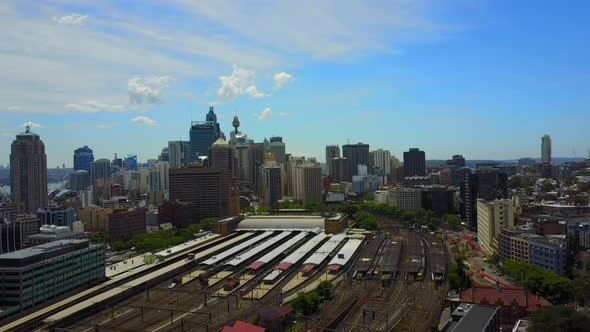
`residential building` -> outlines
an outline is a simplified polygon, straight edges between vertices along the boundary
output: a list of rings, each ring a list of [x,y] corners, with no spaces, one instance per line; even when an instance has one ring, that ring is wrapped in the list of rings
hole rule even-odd
[[[390,206],[394,206],[404,210],[412,210],[422,208],[422,191],[418,188],[414,188],[396,187],[391,189],[389,193],[388,202]]]
[[[221,173],[220,169],[200,167],[187,167],[189,168],[171,169],[169,174],[170,182],[169,201],[179,201],[185,203],[186,212],[190,217],[190,223],[196,223],[205,218],[210,217],[220,217],[222,210]]]
[[[382,171],[382,175],[386,175],[391,173],[391,154],[389,150],[380,149],[370,152],[369,161],[369,172],[372,174],[378,174],[378,170]]]
[[[330,176],[334,176],[332,160],[335,158],[340,158],[340,147],[337,145],[327,145],[325,151],[325,156],[327,171],[327,175]]]
[[[426,165],[425,152],[421,151],[417,148],[410,148],[408,152],[404,152],[403,156],[404,168],[404,177],[419,176],[426,176]]]
[[[75,171],[84,170],[90,175],[92,162],[94,161],[93,150],[86,146],[84,146],[79,148],[74,151],[73,162],[73,166]]]
[[[542,163],[545,164],[551,164],[552,160],[552,152],[551,139],[549,135],[545,135],[541,137],[541,155]]]
[[[112,208],[106,208],[95,206],[90,206],[78,210],[78,214],[80,220],[84,226],[85,231],[97,233],[98,232],[108,232],[108,225],[109,217],[113,210]]]
[[[44,143],[37,134],[31,132],[28,125],[25,132],[17,135],[11,146],[10,163],[10,185],[12,201],[22,204],[22,211],[26,213],[35,213],[37,209],[46,207],[48,205],[47,174],[46,156]]]
[[[351,181],[353,176],[358,175],[358,165],[369,165],[369,144],[358,143],[356,144],[347,144],[342,146],[342,150],[343,156],[346,160],[347,164],[346,171],[346,175],[347,177],[345,181]]]
[[[28,309],[81,287],[99,282],[105,277],[105,251],[103,245],[92,245],[88,240],[76,239],[74,240],[60,240],[21,250],[10,253],[0,255],[0,306],[7,309],[1,314],[7,315]]]
[[[464,180],[461,189],[462,204],[461,213],[462,217],[473,231],[477,231],[477,199],[492,200],[506,198],[508,197],[508,175],[497,168],[491,167],[483,167],[476,170],[474,175],[469,171],[464,173]]]
[[[515,226],[513,201],[509,199],[499,199],[492,201],[488,201],[481,199],[477,199],[477,231],[478,241],[483,252],[488,255],[491,255],[498,252],[498,236],[501,228],[513,229]]]

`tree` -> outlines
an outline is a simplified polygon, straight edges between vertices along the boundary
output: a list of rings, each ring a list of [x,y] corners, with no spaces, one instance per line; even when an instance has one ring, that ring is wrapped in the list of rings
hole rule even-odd
[[[567,303],[573,299],[573,293],[571,280],[556,274],[550,271],[541,269],[529,263],[513,260],[506,260],[501,267],[504,273],[517,280],[522,281],[524,286],[534,292],[544,297],[548,300],[558,304]]]
[[[555,190],[555,186],[549,181],[546,181],[542,183],[539,189],[540,189],[541,192],[550,192],[554,190]]]
[[[574,309],[564,306],[552,306],[541,308],[532,314],[533,326],[529,331],[536,332],[548,332],[587,331],[590,324],[590,319],[587,314],[575,311]]]
[[[517,189],[522,187],[523,186],[523,182],[521,177],[517,176],[511,176],[508,180],[508,187],[512,189]]]
[[[112,243],[111,248],[114,251],[121,251],[130,249],[132,247],[130,243],[122,241],[116,241]]]
[[[325,280],[319,283],[316,291],[320,296],[323,300],[328,300],[332,298],[334,287],[332,283],[326,280]]]
[[[209,217],[201,220],[199,223],[203,231],[210,231],[212,227],[212,223],[216,222],[218,219],[219,218]]]
[[[462,221],[458,216],[454,215],[447,215],[446,220],[447,223],[453,230],[458,231],[462,229]]]
[[[590,273],[585,272],[575,278],[572,283],[572,287],[575,295],[576,302],[581,306],[588,306],[590,303]]]
[[[291,306],[298,312],[303,314],[307,316],[312,315],[318,311],[321,300],[320,296],[316,292],[312,292],[308,294],[303,293],[299,293],[296,298],[292,301]]]

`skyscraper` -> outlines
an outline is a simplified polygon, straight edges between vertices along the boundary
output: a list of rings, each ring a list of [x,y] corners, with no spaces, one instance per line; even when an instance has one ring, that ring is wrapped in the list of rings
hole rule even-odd
[[[408,152],[404,152],[404,177],[417,176],[426,176],[426,171],[425,152],[421,151],[417,148],[410,148]]]
[[[105,180],[105,181],[110,178],[111,174],[111,164],[110,160],[103,158],[94,161],[91,166],[91,176],[93,184],[94,182],[95,184],[97,180]]]
[[[208,156],[209,149],[216,140],[221,137],[220,125],[217,122],[217,118],[212,106],[210,108],[208,113],[206,116],[206,121],[192,121],[189,134],[190,138],[190,158],[189,162],[193,162],[198,161],[199,157],[204,157]]]
[[[549,135],[545,135],[541,137],[541,149],[542,163],[546,163],[550,164],[552,161],[552,152],[551,139]]]
[[[323,181],[322,171],[321,166],[309,163],[298,166],[295,172],[299,173],[297,178],[299,182],[298,191],[296,198],[304,204],[313,203],[311,202],[322,203]]]
[[[80,170],[84,170],[90,173],[91,167],[92,162],[94,161],[93,150],[86,146],[84,146],[79,148],[74,151],[73,161],[74,169],[75,171]]]
[[[508,197],[507,174],[496,168],[490,167],[483,167],[476,170],[474,175],[469,171],[464,174],[464,180],[461,186],[461,216],[473,231],[477,230],[477,199],[483,199],[489,201]]]
[[[123,166],[128,170],[137,170],[138,163],[137,162],[137,155],[128,155],[124,160],[124,162]]]
[[[230,146],[223,138],[219,138],[211,147],[209,150],[209,166],[214,169],[217,169],[220,173],[221,182],[220,183],[221,207],[221,217],[226,217],[230,216],[230,208],[229,204],[231,191],[235,190],[235,170],[234,155]]]
[[[275,156],[277,164],[283,165],[283,167],[286,163],[286,146],[284,142],[283,141],[282,137],[271,137],[270,139],[269,148],[269,152],[273,153]]]
[[[343,157],[347,160],[347,181],[351,181],[352,177],[358,174],[358,165],[369,165],[369,144],[357,143],[359,144],[351,144],[343,145],[342,148]]]
[[[335,158],[339,158],[340,156],[340,149],[338,145],[328,145],[327,147],[326,145],[325,156],[325,160],[327,169],[327,173],[329,176],[333,176],[332,160]]]
[[[165,161],[161,161],[156,164],[156,168],[159,172],[160,180],[159,179],[160,187],[160,191],[165,192],[169,191],[169,173],[170,167],[169,162]]]
[[[46,157],[44,143],[37,134],[31,132],[28,125],[25,132],[17,135],[11,146],[10,163],[10,175],[11,195],[13,201],[22,204],[23,212],[30,213],[36,213],[37,209],[47,207],[48,203],[47,178],[47,174]]]
[[[378,169],[384,174],[381,175],[386,175],[391,173],[391,154],[389,150],[380,149],[370,152],[370,165],[369,172],[375,175]]]
[[[334,158],[331,162],[333,173],[332,178],[332,182],[335,183],[350,181],[350,177],[348,173],[348,163],[346,158]]]
[[[262,182],[264,201],[264,205],[268,207],[276,207],[277,203],[282,197],[281,167],[277,165],[264,165],[262,171]]]
[[[168,148],[170,167],[173,168],[180,168],[185,166],[185,157],[184,146],[183,141],[168,141]]]
[[[200,167],[188,167],[186,168],[170,169],[170,191],[169,195],[170,201],[178,201],[185,204],[184,207],[186,214],[192,223],[198,222],[204,218],[221,216],[221,192],[220,188],[221,180],[221,175],[219,169]]]

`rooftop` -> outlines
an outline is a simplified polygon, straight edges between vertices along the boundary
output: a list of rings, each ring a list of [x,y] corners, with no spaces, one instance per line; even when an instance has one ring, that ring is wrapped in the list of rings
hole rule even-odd
[[[451,332],[472,332],[485,331],[490,322],[497,313],[498,308],[478,305],[462,304],[456,310],[453,314],[457,313],[464,317],[449,331]]]

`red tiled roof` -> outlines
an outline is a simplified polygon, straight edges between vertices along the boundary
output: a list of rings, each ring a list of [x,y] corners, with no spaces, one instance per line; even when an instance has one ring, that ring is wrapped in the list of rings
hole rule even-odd
[[[337,264],[332,264],[327,267],[327,270],[332,271],[338,271],[342,266],[343,265]]]
[[[277,265],[275,268],[276,269],[284,271],[289,269],[293,264],[288,262],[284,262],[282,263]]]
[[[255,262],[251,264],[246,268],[252,270],[257,270],[265,264],[264,262]]]
[[[477,286],[462,292],[460,296],[461,302],[466,302],[479,304],[486,303],[490,305],[494,305],[499,301],[506,305],[510,305],[513,301],[522,307],[527,307],[527,311],[532,312],[541,307],[553,305],[547,300],[529,292],[522,288],[514,287],[502,287],[500,292],[495,286]]]
[[[264,332],[266,328],[264,328],[251,324],[241,321],[236,321],[233,326],[225,326],[222,331],[223,332]]]
[[[301,270],[302,273],[307,273],[312,271],[316,266],[315,264],[306,264],[306,266],[305,264]]]

